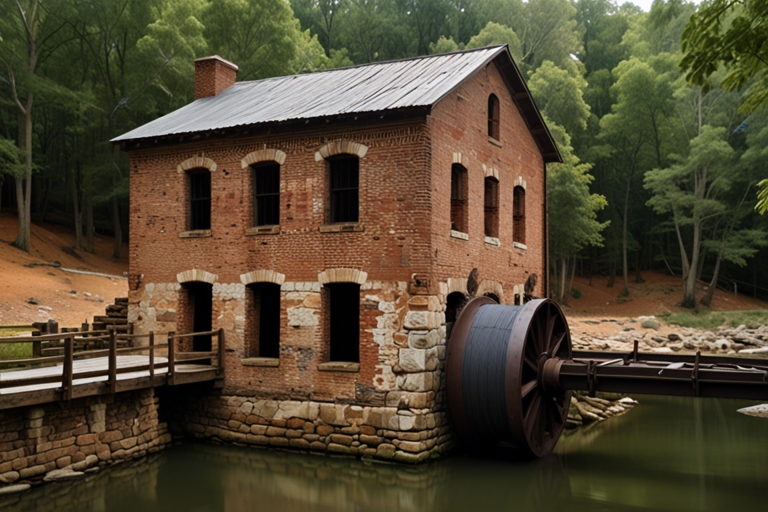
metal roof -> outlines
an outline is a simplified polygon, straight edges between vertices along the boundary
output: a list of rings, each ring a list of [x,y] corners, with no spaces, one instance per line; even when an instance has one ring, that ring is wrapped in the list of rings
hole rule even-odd
[[[529,99],[530,95],[505,45],[459,52],[341,68],[326,71],[237,83],[217,95],[199,99],[177,110],[113,139],[113,143],[225,129],[241,126],[418,107],[431,107],[492,60],[500,56],[502,72],[510,63],[516,77],[505,77],[513,92],[524,92]],[[531,99],[535,116],[533,127],[528,123],[532,131],[544,124]],[[542,148],[538,136],[537,141],[547,161],[560,161],[558,153],[555,160],[545,156],[552,153],[552,148]],[[545,126],[546,139],[552,140]],[[525,110],[521,108],[521,112],[528,119]],[[552,141],[555,154],[557,150]]]

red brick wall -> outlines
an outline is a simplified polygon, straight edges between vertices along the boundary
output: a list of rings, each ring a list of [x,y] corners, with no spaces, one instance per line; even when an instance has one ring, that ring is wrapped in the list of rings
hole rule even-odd
[[[215,58],[208,58],[195,61],[195,100],[216,95],[234,84],[236,80],[236,69]]]
[[[488,279],[502,283],[504,288],[503,302],[513,304],[512,288],[516,284],[522,284],[532,272],[539,277],[535,295],[543,297],[544,257],[544,206],[545,188],[543,159],[495,65],[491,63],[434,108],[429,119],[429,127],[432,138],[432,191],[433,211],[431,235],[434,279],[443,281],[449,277],[466,277],[473,267],[478,267],[479,280]],[[469,241],[450,238],[450,173],[454,153],[461,152],[467,162],[469,189]],[[487,168],[497,168],[499,175],[499,230],[500,247],[486,244],[484,238],[484,163]],[[526,182],[526,250],[514,248],[512,234],[513,212],[513,188],[520,175]],[[487,115],[488,97],[493,92],[500,100],[500,147],[488,140]]]

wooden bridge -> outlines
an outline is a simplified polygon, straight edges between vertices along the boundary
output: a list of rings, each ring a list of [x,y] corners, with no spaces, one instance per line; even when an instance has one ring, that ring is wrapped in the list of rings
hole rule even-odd
[[[0,344],[34,344],[33,353],[41,356],[28,359],[0,360],[0,410],[72,399],[168,385],[172,386],[221,379],[224,375],[224,330],[184,334],[168,333],[164,343],[155,344],[155,334],[126,334],[106,331],[68,332],[38,336],[0,338]],[[211,351],[181,351],[179,346],[192,346],[191,338],[211,339]]]

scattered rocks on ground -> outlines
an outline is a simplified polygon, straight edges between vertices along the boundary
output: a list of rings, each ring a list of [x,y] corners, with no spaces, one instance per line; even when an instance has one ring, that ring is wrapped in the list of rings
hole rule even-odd
[[[61,469],[53,470],[47,473],[43,479],[43,480],[47,482],[54,481],[66,480],[79,477],[85,474],[81,471],[75,471],[71,469],[63,468],[65,469]]]

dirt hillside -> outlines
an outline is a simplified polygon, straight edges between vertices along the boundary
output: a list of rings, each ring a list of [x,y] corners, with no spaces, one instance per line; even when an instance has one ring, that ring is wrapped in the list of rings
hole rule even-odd
[[[61,326],[78,326],[85,320],[92,321],[93,315],[103,315],[105,306],[117,297],[127,297],[128,285],[123,273],[128,271],[127,246],[123,246],[121,260],[112,260],[113,239],[97,236],[95,242],[95,254],[70,249],[74,246],[74,233],[60,226],[32,225],[31,253],[27,253],[10,246],[19,231],[16,216],[5,212],[0,217],[0,325],[23,324],[50,319],[58,321]],[[103,273],[118,277],[111,278],[65,272],[62,268]],[[59,261],[61,268],[36,265],[49,263]]]

